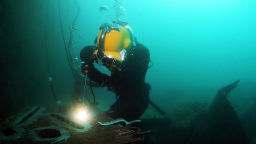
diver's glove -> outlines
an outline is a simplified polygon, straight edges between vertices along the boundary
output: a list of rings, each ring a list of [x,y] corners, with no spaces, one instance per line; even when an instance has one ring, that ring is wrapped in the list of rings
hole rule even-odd
[[[100,82],[90,81],[87,82],[87,84],[92,86],[95,87],[105,87],[105,86],[109,88],[111,88],[112,84],[110,79],[106,79],[108,80],[104,80]]]
[[[83,74],[88,74],[89,70],[89,66],[90,68],[92,63],[93,63],[93,59],[92,58],[93,52],[95,48],[94,46],[87,46],[81,50],[80,54],[80,58],[83,62],[81,68]]]
[[[104,86],[111,87],[112,87],[112,79],[110,78],[105,80],[104,81]]]

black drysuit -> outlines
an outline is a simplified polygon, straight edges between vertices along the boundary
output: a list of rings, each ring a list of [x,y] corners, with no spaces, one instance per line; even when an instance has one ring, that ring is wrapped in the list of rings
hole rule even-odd
[[[117,97],[117,101],[110,107],[109,114],[112,118],[123,118],[127,120],[131,120],[138,119],[144,112],[148,106],[150,85],[145,82],[145,78],[150,58],[149,50],[141,44],[137,43],[133,53],[128,55],[124,66],[121,71],[117,70],[111,71],[111,76],[109,76],[100,72],[95,68],[93,64],[94,60],[92,58],[95,47],[93,46],[88,46],[82,49],[80,55],[81,59],[84,61],[84,65],[88,65],[88,71],[87,76],[93,81],[100,84],[104,84],[106,86],[115,93]]]

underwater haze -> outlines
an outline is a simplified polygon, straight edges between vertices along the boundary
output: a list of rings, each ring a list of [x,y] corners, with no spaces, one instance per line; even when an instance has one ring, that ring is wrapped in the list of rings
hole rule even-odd
[[[56,104],[56,100],[53,96],[49,82],[49,76],[52,80],[57,99],[64,103],[70,103],[74,80],[66,55],[65,46],[72,36],[72,51],[74,57],[79,57],[80,50],[87,45],[94,45],[94,39],[98,35],[100,25],[104,23],[119,20],[129,23],[137,40],[149,49],[152,68],[147,71],[146,80],[151,86],[150,98],[165,111],[168,115],[172,115],[173,111],[183,104],[198,102],[209,105],[220,88],[235,81],[240,80],[238,87],[228,97],[236,111],[240,115],[247,111],[256,104],[256,0],[250,0],[2,0],[0,4],[0,21],[1,71],[1,98],[0,103],[1,112],[0,116],[2,120],[22,107],[32,105],[50,106]],[[107,110],[115,100],[114,94],[105,88],[94,88],[95,93],[100,109]],[[148,118],[153,117],[161,117],[150,105],[142,117]],[[74,28],[72,26],[77,16]]]

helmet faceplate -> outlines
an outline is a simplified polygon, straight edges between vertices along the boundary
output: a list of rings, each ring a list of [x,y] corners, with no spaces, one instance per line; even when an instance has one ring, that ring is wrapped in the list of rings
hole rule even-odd
[[[132,34],[131,28],[126,24],[128,23],[121,23],[114,22],[111,24],[103,24],[100,28],[100,32],[97,39],[97,48],[94,53],[96,60],[99,64],[102,64],[108,67],[115,68],[122,68],[126,60],[128,55],[133,53],[133,51],[135,44],[134,38]]]

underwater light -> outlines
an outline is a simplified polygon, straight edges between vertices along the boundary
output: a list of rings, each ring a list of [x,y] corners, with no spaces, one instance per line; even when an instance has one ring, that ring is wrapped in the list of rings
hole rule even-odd
[[[85,105],[80,105],[76,106],[73,110],[72,115],[74,116],[72,116],[74,121],[80,124],[83,124],[88,123],[91,117],[90,113],[88,109]]]
[[[88,117],[88,116],[85,110],[79,110],[79,111],[76,115],[76,119],[78,119],[80,121],[85,121]]]

